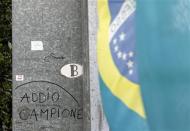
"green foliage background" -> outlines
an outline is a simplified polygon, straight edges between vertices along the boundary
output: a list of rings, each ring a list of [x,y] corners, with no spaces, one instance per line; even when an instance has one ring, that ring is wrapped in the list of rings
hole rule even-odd
[[[12,83],[12,52],[11,48],[12,38],[12,34],[11,27],[12,29],[11,18],[11,0],[0,0],[0,131],[4,130],[5,131],[11,131],[11,127],[12,107]]]

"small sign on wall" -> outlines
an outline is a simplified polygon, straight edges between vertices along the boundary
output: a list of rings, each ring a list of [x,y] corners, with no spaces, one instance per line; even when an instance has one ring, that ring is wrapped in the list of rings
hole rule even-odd
[[[77,64],[73,64],[75,63],[71,64],[68,64],[62,67],[61,70],[61,74],[69,78],[76,78],[82,75],[83,73],[83,67],[81,65]]]
[[[34,51],[40,51],[44,50],[43,46],[43,42],[41,41],[31,41],[31,50]]]
[[[16,75],[16,81],[24,81],[24,75]]]

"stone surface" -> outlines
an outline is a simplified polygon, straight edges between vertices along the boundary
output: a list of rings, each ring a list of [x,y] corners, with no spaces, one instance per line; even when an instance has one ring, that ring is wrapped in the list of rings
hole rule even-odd
[[[103,112],[99,88],[96,52],[96,36],[98,24],[97,13],[97,6],[95,0],[88,0],[88,13],[85,8],[80,15],[81,7],[87,8],[86,0],[26,0],[13,0],[13,72],[13,131],[94,131],[108,131],[109,129]],[[72,63],[77,63],[84,66],[84,76],[73,79],[69,79],[61,75],[60,71],[63,66]],[[32,41],[38,41],[37,45],[31,45]],[[87,29],[87,17],[88,16],[89,26]],[[85,39],[88,35],[87,32],[89,32],[89,39]],[[43,48],[39,43],[43,44]],[[90,60],[88,62],[88,54]]]
[[[83,116],[90,109],[85,107],[85,113],[83,113],[83,107],[89,105],[88,98],[85,98],[86,105],[83,101],[84,87],[85,89],[86,95],[88,90],[83,83],[85,75],[75,78],[68,78],[60,74],[60,71],[63,66],[67,64],[71,64],[75,63],[83,65],[84,60],[88,61],[83,57],[85,45],[82,41],[83,39],[82,30],[81,1],[79,0],[13,0],[13,131],[81,131],[88,130],[88,128],[83,129],[85,124],[83,120],[88,121],[87,115]],[[88,70],[88,64],[85,64],[85,70]],[[89,71],[84,71],[84,74],[87,75]],[[86,80],[89,78],[85,76]]]
[[[89,30],[89,44],[90,62],[90,91],[91,97],[90,95],[91,101],[91,131],[109,131],[109,127],[106,120],[102,107],[99,85],[98,81],[98,77],[97,58],[97,49],[96,51],[97,43],[97,36],[98,26],[97,7],[97,0],[88,0],[88,12]]]

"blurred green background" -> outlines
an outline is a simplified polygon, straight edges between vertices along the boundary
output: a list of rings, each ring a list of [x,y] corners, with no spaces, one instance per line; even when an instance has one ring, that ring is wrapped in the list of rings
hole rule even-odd
[[[12,65],[12,43],[12,34],[11,14],[11,0],[0,0],[0,131],[11,131],[11,127],[12,109]]]

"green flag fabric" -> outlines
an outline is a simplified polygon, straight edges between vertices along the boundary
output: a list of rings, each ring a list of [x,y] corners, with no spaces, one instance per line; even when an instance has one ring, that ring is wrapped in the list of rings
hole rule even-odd
[[[136,29],[137,37],[137,47],[136,45],[138,59],[138,63],[139,79],[142,91],[143,98],[147,115],[149,126],[151,131],[190,131],[190,0],[137,0],[137,11],[136,15],[137,31]]]

